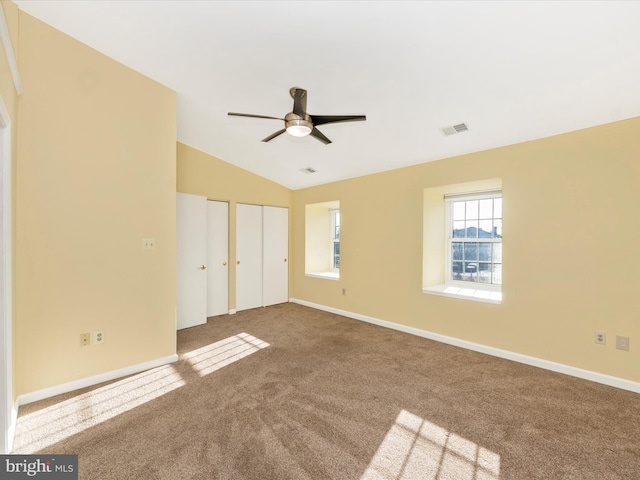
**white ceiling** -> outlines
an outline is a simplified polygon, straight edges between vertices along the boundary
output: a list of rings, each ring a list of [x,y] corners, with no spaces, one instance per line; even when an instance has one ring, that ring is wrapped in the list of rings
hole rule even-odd
[[[24,11],[177,92],[178,140],[285,186],[294,189],[435,160],[580,129],[640,115],[640,2],[636,1],[511,1],[486,2],[478,1],[175,1],[51,1],[17,0],[18,6]],[[282,117],[293,109],[289,89],[292,85],[308,89],[308,112],[318,115],[367,114],[367,121],[326,125],[318,128],[334,142],[327,146],[310,137],[299,138],[283,135],[266,144],[260,140],[283,127],[280,121],[226,116],[229,111]],[[470,131],[445,137],[438,128],[466,122]],[[299,170],[310,166],[318,172],[309,175]]]

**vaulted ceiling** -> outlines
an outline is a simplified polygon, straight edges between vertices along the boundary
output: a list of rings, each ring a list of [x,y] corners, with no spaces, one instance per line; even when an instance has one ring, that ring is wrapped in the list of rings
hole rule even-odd
[[[22,10],[177,92],[178,140],[290,188],[296,189],[558,134],[640,115],[640,1],[497,1],[187,1],[100,1],[16,0]],[[310,137],[297,138],[284,134],[265,144],[261,140],[284,126],[282,121],[227,116],[227,111],[282,117],[293,109],[289,89],[295,85],[308,90],[308,112],[319,115],[366,114],[368,121],[321,126],[320,130],[333,141],[328,146]],[[466,123],[468,131],[447,136],[440,128]],[[316,173],[303,173],[310,166]]]

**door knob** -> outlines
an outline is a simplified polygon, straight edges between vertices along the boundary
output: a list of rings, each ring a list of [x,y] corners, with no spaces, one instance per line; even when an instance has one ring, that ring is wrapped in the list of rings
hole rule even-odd
[[[223,266],[226,266],[227,264],[227,262],[223,262]]]
[[[237,262],[238,266],[240,263],[239,259]]]
[[[199,268],[202,270],[205,270],[206,269],[206,265],[201,265]]]
[[[284,262],[287,262],[287,259],[285,257]]]

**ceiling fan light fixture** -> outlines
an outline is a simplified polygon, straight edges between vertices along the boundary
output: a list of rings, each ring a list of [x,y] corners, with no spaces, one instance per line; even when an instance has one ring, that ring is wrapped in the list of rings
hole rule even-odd
[[[303,137],[310,134],[312,130],[311,128],[305,125],[291,125],[286,128],[287,132],[288,133],[293,136],[298,137]]]

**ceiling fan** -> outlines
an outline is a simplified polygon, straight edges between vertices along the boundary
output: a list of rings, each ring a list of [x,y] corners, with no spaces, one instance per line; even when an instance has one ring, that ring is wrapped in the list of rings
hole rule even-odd
[[[309,135],[325,144],[333,143],[315,127],[316,126],[333,123],[357,121],[366,121],[366,115],[341,115],[337,116],[317,115],[311,115],[306,112],[307,96],[307,90],[297,87],[292,87],[289,92],[294,101],[292,112],[286,114],[284,118],[250,114],[229,112],[228,116],[235,116],[270,119],[281,120],[285,122],[285,127],[262,140],[264,142],[268,142],[285,132],[296,137],[301,137]]]

